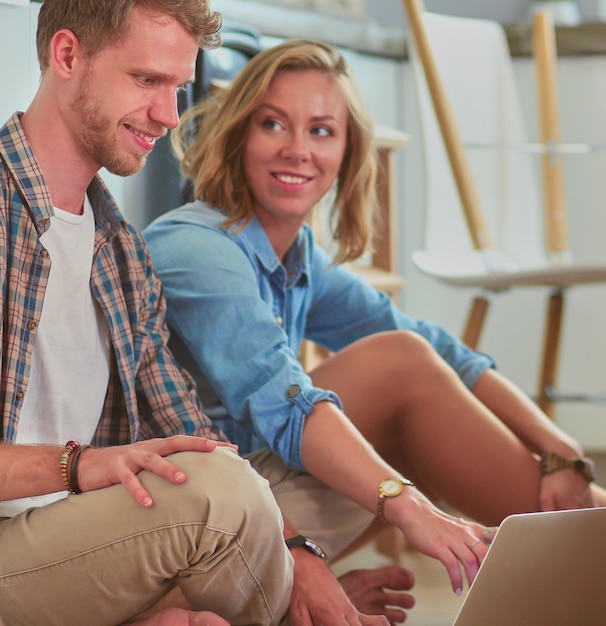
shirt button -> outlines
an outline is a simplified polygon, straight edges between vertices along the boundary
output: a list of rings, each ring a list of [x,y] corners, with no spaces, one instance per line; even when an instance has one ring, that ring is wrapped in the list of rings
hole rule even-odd
[[[286,393],[287,397],[292,398],[296,397],[300,392],[301,390],[300,386],[296,384],[291,384],[287,389]]]
[[[23,390],[19,390],[18,392],[17,390],[16,396],[18,400],[22,400],[24,397],[25,393]]]
[[[49,253],[47,249],[43,248],[40,252],[40,256],[44,258],[48,258],[49,257]]]
[[[32,320],[28,322],[27,326],[28,330],[33,331],[38,327],[38,323],[36,320]]]
[[[276,316],[275,319],[276,323],[281,327],[283,326],[283,318],[280,316]]]

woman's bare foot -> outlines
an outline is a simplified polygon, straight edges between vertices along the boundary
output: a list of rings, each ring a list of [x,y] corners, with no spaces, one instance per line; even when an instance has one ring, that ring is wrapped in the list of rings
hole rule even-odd
[[[339,577],[339,582],[352,603],[360,613],[367,615],[384,615],[392,623],[399,623],[406,619],[405,609],[411,609],[414,605],[414,597],[407,592],[414,586],[414,576],[411,571],[400,566],[393,565],[374,569],[368,569],[352,570]]]

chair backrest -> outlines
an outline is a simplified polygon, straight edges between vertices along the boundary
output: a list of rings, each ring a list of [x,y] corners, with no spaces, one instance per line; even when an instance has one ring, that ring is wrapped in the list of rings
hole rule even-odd
[[[197,60],[196,81],[193,86],[193,96],[195,102],[206,96],[210,90],[214,81],[225,82],[231,82],[250,59],[263,49],[262,34],[255,27],[226,20],[223,20],[221,31],[221,45],[217,48],[208,50],[200,49]]]
[[[215,88],[229,84],[243,68],[251,58],[263,49],[261,32],[253,26],[223,20],[221,30],[221,46],[209,50],[199,49],[196,65],[196,81],[187,85],[182,102],[181,113],[203,99]],[[182,177],[180,203],[187,203],[194,199],[192,182]]]
[[[425,12],[419,0],[405,0],[411,31],[409,39],[411,59],[417,90],[424,153],[426,197],[425,250],[447,259],[469,257],[471,249],[490,248],[514,266],[531,266],[545,263],[544,233],[539,156],[522,151],[493,148],[470,148],[470,144],[489,146],[522,145],[529,142],[506,38],[502,26],[493,21],[453,17]],[[436,79],[445,97],[447,122],[452,122],[454,136],[449,137],[444,128],[444,110],[438,118],[430,90],[436,90]],[[428,45],[437,75],[427,75],[427,59],[420,54],[423,44]],[[462,199],[476,212],[477,224],[469,230]],[[453,158],[459,157],[464,171],[454,169]],[[457,141],[466,147],[456,154]],[[463,186],[470,198],[465,199]]]

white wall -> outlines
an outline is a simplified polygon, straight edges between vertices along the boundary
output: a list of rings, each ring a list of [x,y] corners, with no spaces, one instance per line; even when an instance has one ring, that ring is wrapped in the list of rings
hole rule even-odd
[[[36,22],[39,4],[28,7],[4,4],[0,3],[0,57],[2,61],[0,65],[0,125],[16,110],[24,110],[35,92],[38,81],[39,74],[35,48],[35,42]]]
[[[425,7],[431,11],[466,17],[472,17],[492,19],[505,23],[513,23],[525,20],[527,16],[531,0],[495,0],[491,1],[483,0],[424,0]],[[366,14],[369,20],[373,20],[385,25],[392,25],[406,21],[402,0],[366,0]]]

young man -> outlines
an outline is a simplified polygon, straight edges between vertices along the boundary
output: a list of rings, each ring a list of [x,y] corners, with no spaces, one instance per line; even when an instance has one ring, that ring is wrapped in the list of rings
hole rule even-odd
[[[166,347],[165,304],[142,239],[123,218],[97,173],[101,166],[124,177],[140,170],[158,138],[177,125],[177,89],[193,79],[198,46],[213,44],[221,21],[204,0],[45,0],[40,12],[37,42],[43,80],[27,112],[15,114],[0,131],[0,263],[2,332],[1,342],[0,519],[0,624],[120,624],[145,611],[177,583],[195,610],[166,609],[138,623],[178,626],[182,624],[275,624],[286,611],[291,591],[292,559],[282,540],[282,518],[268,487],[212,426],[201,410],[190,377],[179,369]]]

